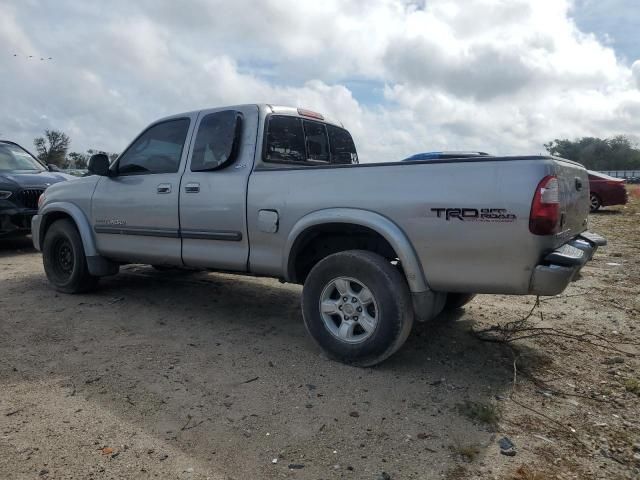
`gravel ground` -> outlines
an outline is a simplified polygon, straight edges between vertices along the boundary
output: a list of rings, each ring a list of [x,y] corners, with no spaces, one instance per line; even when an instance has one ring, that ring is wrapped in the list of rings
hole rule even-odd
[[[270,280],[207,273],[159,272],[145,266],[127,266],[91,294],[70,296],[56,293],[46,283],[40,257],[27,240],[0,240],[0,478],[33,478],[336,479],[455,479],[640,478],[640,372],[638,359],[640,339],[640,199],[636,194],[626,208],[612,208],[591,216],[591,229],[607,236],[610,242],[561,296],[545,299],[513,335],[532,337],[505,343],[499,330],[479,335],[472,333],[523,318],[535,304],[533,297],[478,296],[467,308],[427,325],[417,325],[404,348],[381,366],[369,369],[352,368],[326,359],[305,333],[299,305],[300,288]],[[499,442],[506,436],[516,447],[503,453]]]

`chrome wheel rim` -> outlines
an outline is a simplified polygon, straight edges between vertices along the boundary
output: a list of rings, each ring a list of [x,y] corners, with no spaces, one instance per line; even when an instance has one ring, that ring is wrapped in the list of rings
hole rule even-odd
[[[348,343],[359,343],[368,339],[374,332],[378,324],[379,316],[379,310],[372,292],[366,285],[358,280],[348,277],[338,277],[327,283],[320,296],[319,307],[321,317],[326,328],[332,335],[341,341]]]
[[[591,209],[595,209],[599,206],[599,202],[596,196],[592,194],[590,197]]]

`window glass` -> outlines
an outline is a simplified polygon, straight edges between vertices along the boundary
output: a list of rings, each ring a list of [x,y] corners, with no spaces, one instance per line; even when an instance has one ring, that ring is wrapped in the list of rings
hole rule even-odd
[[[234,148],[239,133],[238,129],[240,120],[238,112],[230,110],[212,113],[207,115],[201,120],[195,142],[191,162],[191,171],[200,171],[211,170],[222,166],[229,161],[233,160]]]
[[[324,124],[305,120],[303,123],[307,149],[308,160],[317,161],[329,162],[329,145],[326,130]]]
[[[182,152],[189,126],[189,119],[178,119],[164,122],[153,126],[144,132],[124,154],[118,160],[118,174],[143,174],[174,173],[178,171]]]
[[[28,152],[14,144],[0,143],[0,171],[27,170],[33,170],[42,171],[46,169],[31,156]]]
[[[353,139],[347,130],[331,125],[327,125],[327,129],[329,137],[331,156],[331,163],[342,164],[358,164],[358,157]]]
[[[287,161],[302,162],[306,160],[306,155],[304,139],[304,134],[301,121],[297,117],[277,116],[271,116],[268,125],[266,159],[269,161]]]

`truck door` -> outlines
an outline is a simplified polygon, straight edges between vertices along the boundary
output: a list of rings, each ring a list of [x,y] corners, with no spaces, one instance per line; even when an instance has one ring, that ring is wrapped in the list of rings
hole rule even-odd
[[[96,187],[92,200],[92,217],[97,249],[104,256],[123,261],[156,264],[181,265],[181,242],[179,234],[179,200],[180,178],[186,162],[187,152],[186,143],[196,118],[195,113],[192,118],[188,116],[162,121],[149,127],[132,143],[111,168],[113,175],[101,178]]]
[[[218,109],[203,111],[199,115],[186,169],[182,179],[180,193],[180,215],[183,261],[186,266],[234,271],[246,271],[249,251],[246,223],[246,198],[248,179],[253,165],[258,125],[258,106],[244,106],[231,110]]]

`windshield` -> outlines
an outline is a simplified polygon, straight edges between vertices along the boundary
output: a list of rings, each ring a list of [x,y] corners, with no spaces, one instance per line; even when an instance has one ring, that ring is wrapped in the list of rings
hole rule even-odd
[[[46,170],[34,157],[25,150],[14,144],[0,143],[0,171],[14,171],[18,170],[37,171],[42,171]]]

